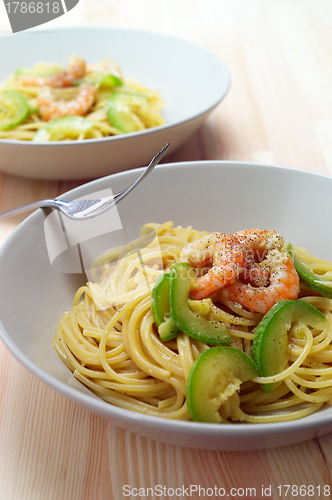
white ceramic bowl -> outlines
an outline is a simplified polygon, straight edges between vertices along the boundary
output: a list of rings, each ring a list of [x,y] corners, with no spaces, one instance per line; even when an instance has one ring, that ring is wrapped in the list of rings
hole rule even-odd
[[[148,437],[179,445],[205,449],[246,450],[285,445],[321,435],[332,430],[332,408],[326,408],[311,416],[292,422],[253,425],[249,424],[220,425],[166,420],[134,413],[103,402],[78,383],[53,351],[51,341],[62,313],[70,308],[75,291],[86,279],[85,275],[62,273],[51,268],[45,243],[44,224],[47,213],[39,209],[18,227],[5,243],[0,252],[0,335],[6,346],[24,366],[43,381],[65,396],[94,412],[110,420],[113,424]],[[279,167],[243,163],[217,162],[194,162],[160,165],[117,207],[122,224],[128,229],[138,228],[148,222],[163,222],[172,219],[175,225],[190,226],[201,230],[233,232],[250,227],[270,228],[282,233],[287,240],[323,258],[331,260],[332,232],[321,226],[323,216],[332,212],[332,178],[308,172]],[[128,171],[94,181],[70,192],[66,197],[71,199],[111,187],[114,193],[122,189],[137,177],[138,172]],[[93,247],[96,255],[115,243],[110,232],[106,237],[96,238]]]
[[[65,66],[69,55],[76,54],[90,62],[96,62],[110,57],[116,60],[122,69],[126,77],[135,77],[147,86],[159,90],[166,103],[164,113],[166,125],[145,131],[108,138],[83,141],[38,144],[22,141],[12,141],[0,139],[0,170],[13,174],[46,179],[92,179],[128,169],[146,165],[156,152],[168,142],[171,144],[168,154],[177,149],[203,122],[211,111],[215,108],[225,95],[229,87],[230,77],[226,66],[217,56],[203,48],[181,39],[151,32],[116,28],[86,27],[39,31],[35,30],[0,37],[1,64],[0,69],[0,83],[18,68],[31,66],[40,61],[57,62]]]

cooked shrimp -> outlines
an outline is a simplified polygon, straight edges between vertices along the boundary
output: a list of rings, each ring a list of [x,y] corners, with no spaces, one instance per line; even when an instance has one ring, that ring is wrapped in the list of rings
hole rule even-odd
[[[240,274],[239,279],[242,281],[247,282],[255,286],[267,286],[269,282],[270,273],[270,269],[265,265],[254,262],[250,262],[245,264],[244,271]]]
[[[263,260],[265,254],[273,249],[277,249],[282,250],[284,244],[284,240],[282,235],[272,230],[263,230],[255,228],[237,232],[233,234],[239,241],[241,244],[245,245],[248,249],[248,258],[253,258],[257,261],[258,259]]]
[[[39,111],[43,119],[47,121],[57,118],[76,115],[80,116],[84,116],[92,106],[94,102],[97,90],[93,85],[84,84],[77,88],[68,90],[62,89],[47,89],[41,93],[38,97],[37,103]]]
[[[283,299],[296,299],[300,290],[299,282],[299,278],[292,260],[288,253],[274,248],[267,256],[264,265],[270,269],[270,277],[268,286],[260,286],[256,287],[249,283],[244,283],[239,280],[224,287],[220,293],[220,297],[225,298],[238,303],[243,307],[251,311],[264,314],[278,302]]]
[[[246,249],[241,245],[236,237],[225,233],[212,233],[192,242],[182,251],[180,257],[182,261],[188,262],[191,266],[200,268],[208,264],[213,264],[206,274],[198,278],[195,283],[190,292],[191,298],[200,300],[213,293],[238,277],[239,274],[243,269],[246,257]]]
[[[86,72],[86,64],[84,60],[76,57],[77,56],[71,56],[69,59],[67,69],[53,75],[47,76],[39,76],[20,75],[19,78],[20,83],[25,86],[31,86],[59,88],[68,87],[72,86],[75,80],[78,80],[84,77]]]
[[[281,250],[284,245],[284,240],[281,234],[271,230],[249,229],[248,230],[240,231],[234,234],[242,245],[243,244],[247,249],[246,260],[243,273],[241,273],[240,280],[243,281],[248,282],[255,286],[267,286],[269,281],[270,271],[269,267],[265,266],[263,262],[267,253],[273,249]]]

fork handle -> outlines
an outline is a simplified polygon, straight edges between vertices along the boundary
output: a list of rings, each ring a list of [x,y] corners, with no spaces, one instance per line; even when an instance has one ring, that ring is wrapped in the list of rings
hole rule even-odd
[[[70,200],[54,199],[43,199],[45,200],[40,200],[29,204],[18,207],[2,213],[0,213],[0,220],[7,218],[29,211],[35,210],[39,208],[51,208],[59,210],[62,208],[66,209],[71,202]],[[126,190],[125,189],[113,196],[115,203],[119,197],[121,197]]]
[[[45,199],[47,200],[43,200],[31,203],[2,213],[0,213],[0,219],[3,219],[11,217],[28,211],[33,210],[44,207],[55,208],[59,208],[55,200],[49,199]]]

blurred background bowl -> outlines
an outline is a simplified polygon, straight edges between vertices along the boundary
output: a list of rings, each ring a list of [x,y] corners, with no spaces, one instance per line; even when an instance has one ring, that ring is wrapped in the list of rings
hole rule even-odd
[[[229,72],[224,63],[213,53],[188,41],[161,34],[139,30],[98,27],[79,27],[40,31],[34,30],[0,37],[1,64],[0,69],[0,83],[20,67],[28,67],[40,62],[56,62],[66,67],[68,55],[75,54],[90,63],[112,58],[118,63],[125,77],[133,77],[148,87],[158,89],[165,102],[164,114],[165,125],[139,132],[99,139],[43,143],[36,144],[31,142],[0,139],[0,170],[13,174],[44,179],[92,179],[125,170],[146,165],[155,153],[169,141],[171,145],[168,154],[174,151],[199,127],[227,93],[230,82]]]

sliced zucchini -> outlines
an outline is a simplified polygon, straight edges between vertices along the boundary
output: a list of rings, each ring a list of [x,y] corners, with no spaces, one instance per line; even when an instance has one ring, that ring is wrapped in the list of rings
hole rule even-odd
[[[83,117],[77,116],[68,116],[66,117],[54,119],[50,121],[36,132],[33,139],[34,142],[44,142],[68,140],[76,140],[82,133],[84,134],[91,130],[95,125]]]
[[[179,334],[179,329],[174,323],[170,315],[169,288],[169,273],[165,273],[158,277],[155,282],[152,292],[151,303],[152,314],[161,340],[164,341],[170,340]]]
[[[316,329],[322,330],[326,325],[327,322],[324,314],[311,304],[307,302],[299,300],[282,300],[273,306],[265,315],[256,328],[252,349],[253,358],[257,365],[260,377],[269,377],[280,373],[286,369],[289,361],[288,344],[289,344],[288,333],[292,326],[302,323]],[[261,384],[262,389],[266,392],[271,392],[282,382],[274,382],[276,383]]]
[[[93,85],[98,85],[99,87],[110,88],[122,86],[124,82],[121,78],[115,75],[111,74],[107,74],[99,72],[92,72],[94,73],[90,73],[83,78],[79,83],[87,83]]]
[[[107,117],[111,125],[112,125],[120,131],[124,133],[130,133],[138,131],[142,129],[142,125],[140,120],[133,111],[133,106],[146,100],[146,96],[137,93],[117,92],[112,92],[107,100],[106,109]]]
[[[201,353],[195,361],[191,369],[188,377],[186,391],[188,411],[192,419],[197,422],[220,423],[221,419],[219,412],[221,405],[239,389],[241,384],[256,377],[258,373],[257,367],[252,359],[245,353],[237,349],[226,346],[216,346]]]
[[[189,295],[192,279],[191,275],[192,269],[188,263],[173,263],[170,270],[170,307],[171,317],[173,321],[180,330],[193,338],[207,343],[211,345],[230,344],[231,340],[225,323],[219,321],[206,319],[190,308],[189,303]]]
[[[29,105],[27,100],[24,95],[17,91],[9,90],[4,90],[0,95],[0,130],[7,130],[15,127],[21,123],[26,119],[29,114]]]
[[[292,258],[297,272],[300,278],[307,286],[321,295],[325,297],[332,298],[332,282],[330,277],[326,277],[323,275],[316,274],[310,267],[309,265],[301,261],[296,255],[293,247],[290,243],[287,247],[288,252]]]

